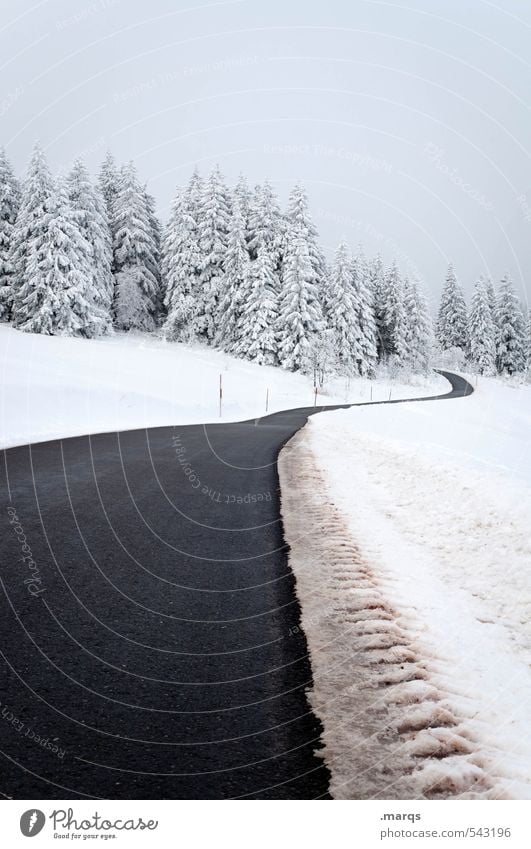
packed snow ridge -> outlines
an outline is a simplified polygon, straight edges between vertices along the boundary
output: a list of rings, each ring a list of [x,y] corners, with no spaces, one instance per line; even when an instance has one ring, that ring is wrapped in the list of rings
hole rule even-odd
[[[531,670],[530,563],[531,468],[528,435],[531,418],[531,388],[480,377],[475,395],[461,399],[340,410],[316,416],[284,449],[279,460],[283,516],[315,681],[309,699],[324,728],[322,753],[332,773],[332,794],[337,798],[529,798],[531,794]]]

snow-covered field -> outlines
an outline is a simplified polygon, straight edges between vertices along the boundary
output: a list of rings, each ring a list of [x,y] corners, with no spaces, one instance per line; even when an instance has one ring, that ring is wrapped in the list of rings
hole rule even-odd
[[[234,421],[266,415],[266,393],[269,412],[314,404],[312,382],[304,376],[239,360],[199,345],[191,346],[164,342],[152,334],[119,334],[96,340],[44,336],[19,332],[4,324],[0,328],[0,448],[76,435],[155,426],[222,421]],[[318,394],[318,404],[325,404],[363,400],[387,398],[391,390],[393,397],[409,397],[437,392],[447,382],[435,377],[429,380],[418,379],[415,386],[384,381],[351,380],[350,384],[337,380],[327,394]],[[219,417],[219,383],[221,373],[223,389],[222,418]]]
[[[314,671],[313,705],[325,725],[325,755],[333,774],[333,794],[338,797],[418,798],[435,795],[499,798],[530,798],[531,792],[531,389],[480,377],[476,394],[463,399],[342,410],[315,416],[283,451],[280,464],[284,519]]]

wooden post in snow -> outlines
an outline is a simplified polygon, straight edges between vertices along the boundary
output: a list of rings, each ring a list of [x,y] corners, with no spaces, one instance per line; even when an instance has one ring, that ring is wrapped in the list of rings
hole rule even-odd
[[[220,372],[219,379],[219,417],[223,416],[222,415],[222,399],[223,395],[222,386],[222,375]]]
[[[317,395],[318,389],[317,391],[317,386],[315,386],[314,391],[314,407],[318,406],[317,405]]]
[[[265,407],[265,411],[268,412],[269,391],[269,390],[268,386],[266,389],[266,398]]]

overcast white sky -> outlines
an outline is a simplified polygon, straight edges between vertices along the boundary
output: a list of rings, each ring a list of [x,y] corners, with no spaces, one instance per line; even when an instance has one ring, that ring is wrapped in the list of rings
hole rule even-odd
[[[80,153],[95,172],[108,145],[120,160],[134,159],[157,199],[164,219],[176,184],[186,180],[196,162],[205,172],[217,161],[232,182],[243,169],[252,184],[268,176],[284,201],[292,183],[299,178],[307,185],[313,213],[328,253],[344,235],[353,246],[362,241],[370,254],[380,250],[388,263],[396,254],[404,270],[420,276],[435,298],[450,259],[468,291],[478,274],[490,274],[496,281],[508,269],[526,299],[531,296],[531,172],[530,168],[531,4],[525,0],[407,0],[407,4],[374,0],[235,0],[205,4],[186,0],[45,0],[3,2],[0,28],[1,120],[0,143],[4,143],[18,173],[24,170],[35,137],[41,139],[54,169],[65,168]]]

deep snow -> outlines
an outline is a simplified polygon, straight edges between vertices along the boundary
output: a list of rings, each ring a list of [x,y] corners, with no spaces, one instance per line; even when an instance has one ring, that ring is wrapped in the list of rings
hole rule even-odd
[[[177,343],[166,343],[152,334],[121,333],[95,340],[45,336],[20,332],[0,323],[0,447],[84,434],[157,426],[220,421],[234,421],[266,415],[266,395],[268,391],[268,413],[292,407],[314,405],[313,385],[307,377],[237,359],[200,345],[189,346]],[[437,392],[446,382],[436,376],[428,380],[420,379],[413,385],[366,380],[336,381],[328,394],[318,393],[318,405],[369,399],[372,390],[374,400],[386,398],[391,390],[394,397],[405,397]],[[219,417],[219,377],[221,373],[223,388],[222,418]]]
[[[280,456],[283,513],[314,670],[313,706],[325,723],[325,756],[333,772],[333,792],[337,797],[452,795],[525,798],[531,797],[531,527],[531,469],[530,456],[531,388],[480,377],[475,395],[462,399],[343,410],[315,416]],[[298,487],[298,498],[290,501],[289,486]]]

